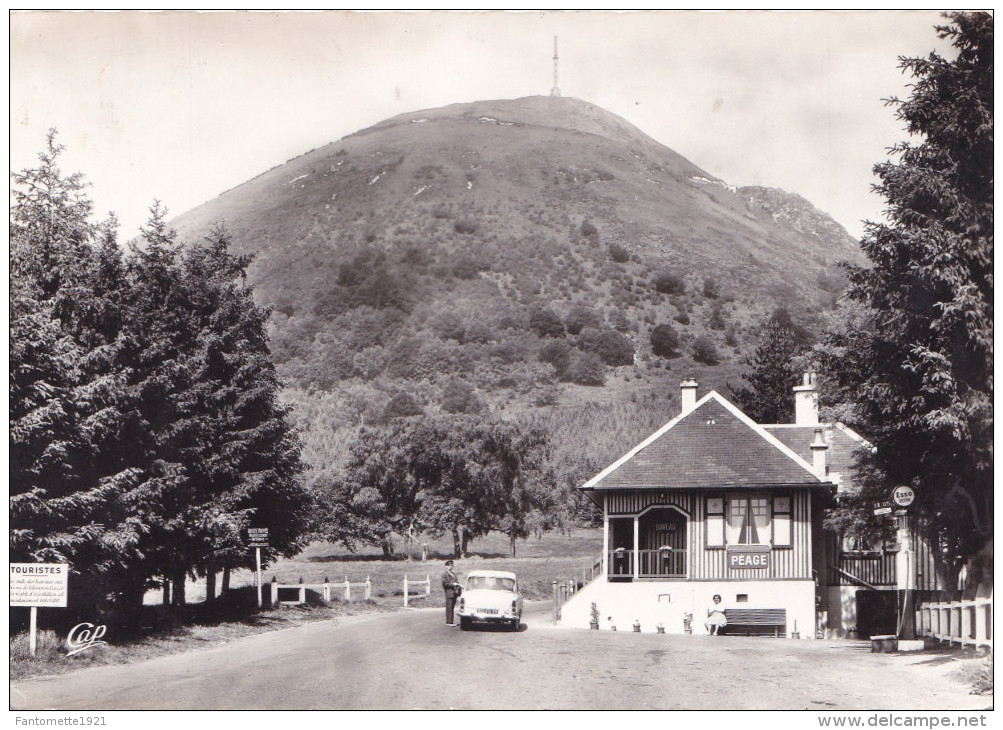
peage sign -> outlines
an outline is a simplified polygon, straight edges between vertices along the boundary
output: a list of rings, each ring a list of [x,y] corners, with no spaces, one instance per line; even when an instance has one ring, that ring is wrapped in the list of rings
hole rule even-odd
[[[766,570],[770,568],[771,553],[769,547],[752,547],[730,548],[727,551],[727,563],[729,570]]]

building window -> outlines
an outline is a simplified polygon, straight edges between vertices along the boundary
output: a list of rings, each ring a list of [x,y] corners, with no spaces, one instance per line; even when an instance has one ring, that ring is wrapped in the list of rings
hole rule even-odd
[[[708,497],[706,501],[706,543],[707,547],[723,547],[725,543],[724,497]]]
[[[771,544],[771,510],[770,501],[764,497],[730,497],[728,502],[726,538],[729,545],[748,545]]]
[[[775,496],[773,499],[773,546],[788,547],[792,545],[791,499],[787,496]]]

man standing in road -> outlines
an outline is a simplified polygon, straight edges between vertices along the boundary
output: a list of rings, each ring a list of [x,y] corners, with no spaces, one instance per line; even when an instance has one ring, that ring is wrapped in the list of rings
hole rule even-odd
[[[457,577],[453,570],[453,560],[448,560],[445,564],[445,570],[442,576],[441,582],[445,594],[446,616],[446,624],[449,626],[455,626],[454,617],[454,609],[456,598],[461,587],[457,581]]]

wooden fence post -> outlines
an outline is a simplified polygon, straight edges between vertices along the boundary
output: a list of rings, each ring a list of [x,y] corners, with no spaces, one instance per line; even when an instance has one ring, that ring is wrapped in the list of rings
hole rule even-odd
[[[558,585],[557,581],[552,581],[553,601],[553,621],[556,623],[558,620]]]
[[[408,590],[409,592],[408,583],[408,578],[406,573],[403,582],[403,588],[404,606],[407,607],[408,605]]]
[[[306,604],[306,590],[303,577],[301,576],[299,580],[299,587],[298,596],[300,604]]]
[[[370,576],[367,576],[366,583],[366,588],[365,599],[370,601],[371,597],[371,581]]]
[[[273,575],[272,583],[271,581],[270,586],[270,607],[274,609],[278,604],[278,588],[277,577]]]
[[[426,575],[426,591],[425,595],[428,596],[430,595],[430,577],[428,573]]]
[[[345,600],[350,602],[351,598],[351,584],[350,584],[347,576],[346,575],[344,584],[345,590]]]
[[[330,602],[331,598],[329,580],[326,575],[324,579],[323,590],[323,598],[325,602]]]

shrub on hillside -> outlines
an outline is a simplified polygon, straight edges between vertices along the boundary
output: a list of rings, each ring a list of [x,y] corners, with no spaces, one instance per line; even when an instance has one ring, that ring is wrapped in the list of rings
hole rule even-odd
[[[564,319],[564,323],[567,333],[573,335],[578,335],[586,327],[600,327],[602,324],[602,316],[590,307],[584,304],[576,303],[570,310]]]
[[[627,263],[630,259],[630,254],[624,247],[616,243],[611,243],[608,249],[608,252],[611,260],[617,263]]]
[[[574,352],[563,380],[586,386],[602,386],[605,382],[605,367],[597,354],[589,352]]]
[[[724,330],[726,327],[726,323],[722,305],[721,302],[715,302],[711,309],[709,324],[710,328],[716,330]]]
[[[582,351],[596,353],[602,361],[608,365],[615,366],[628,365],[633,363],[634,349],[633,343],[629,337],[610,329],[585,328],[579,336],[577,344]]]
[[[652,329],[649,339],[654,354],[664,358],[675,358],[680,356],[681,341],[675,330],[668,324],[661,324]]]
[[[588,219],[583,219],[580,229],[581,235],[586,238],[598,236],[598,231],[595,225]]]
[[[694,342],[693,349],[693,357],[695,361],[708,365],[717,365],[720,361],[720,356],[712,340],[706,336],[701,336]]]
[[[703,293],[706,298],[713,299],[717,299],[720,294],[718,284],[714,279],[707,277],[703,283]]]
[[[401,391],[394,395],[385,407],[383,414],[384,420],[388,421],[395,418],[404,418],[423,414],[423,409],[416,399],[408,393]]]
[[[655,277],[653,284],[656,290],[661,293],[671,295],[676,295],[683,294],[686,289],[685,280],[681,277],[669,271],[660,271]]]
[[[480,413],[484,408],[484,404],[477,395],[475,390],[470,384],[458,379],[454,379],[449,381],[443,389],[443,396],[440,404],[443,411],[450,413],[466,413],[471,414]]]
[[[529,326],[535,333],[541,337],[548,337],[559,338],[564,336],[565,332],[564,324],[559,316],[550,309],[536,307],[530,312],[529,319]]]
[[[563,339],[548,339],[541,347],[538,353],[538,357],[540,361],[551,364],[554,368],[555,372],[559,378],[563,378],[567,371],[574,353],[573,349],[569,343]]]
[[[462,218],[454,221],[454,229],[457,233],[466,234],[470,234],[475,233],[478,229],[478,223],[474,220],[470,218]]]

